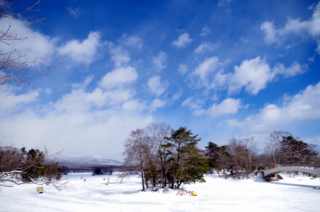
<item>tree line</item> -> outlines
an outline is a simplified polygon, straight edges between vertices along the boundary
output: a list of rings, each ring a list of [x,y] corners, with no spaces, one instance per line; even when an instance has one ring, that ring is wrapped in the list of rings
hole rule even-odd
[[[200,149],[197,145],[201,139],[185,127],[181,127],[177,130],[171,129],[170,125],[166,123],[154,123],[152,122],[143,129],[137,129],[132,131],[126,141],[124,154],[125,158],[124,172],[123,177],[133,173],[138,173],[141,177],[142,191],[151,186],[158,187],[180,188],[181,184],[188,184],[196,182],[205,182],[204,178],[204,174],[214,171],[220,176],[247,179],[251,174],[260,170],[279,165],[287,165],[306,166],[320,168],[320,159],[316,150],[316,145],[306,143],[295,137],[291,133],[282,131],[275,131],[270,134],[262,152],[259,151],[257,144],[253,137],[240,139],[236,138],[230,139],[228,144],[220,146],[210,141],[204,149]]]
[[[100,167],[96,167],[92,170],[92,174],[93,176],[98,175],[112,175],[113,171],[114,170],[110,167],[112,166],[102,166]]]
[[[33,149],[28,150],[24,147],[20,149],[13,146],[4,146],[0,145],[0,186],[8,187],[12,187],[12,184],[6,182],[10,182],[17,185],[29,183],[39,184],[50,183],[58,189],[65,184],[60,182],[61,176],[67,170],[62,170],[58,162],[55,162],[53,158],[49,154],[46,148],[42,151],[38,149]]]

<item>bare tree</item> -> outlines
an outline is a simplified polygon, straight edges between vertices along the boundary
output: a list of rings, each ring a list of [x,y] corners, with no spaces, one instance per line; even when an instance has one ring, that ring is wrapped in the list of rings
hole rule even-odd
[[[230,162],[231,164],[232,159],[231,155],[226,150],[223,145],[217,152],[217,172],[220,177],[219,172],[222,170],[225,175],[225,178],[227,178],[226,170],[230,167]]]
[[[233,162],[239,171],[243,171],[245,172],[245,176],[248,177],[248,176],[254,169],[253,163],[256,156],[257,149],[257,145],[252,136],[251,138],[241,139],[234,138],[230,140],[230,141],[227,147],[228,152],[233,156]],[[239,172],[237,173],[240,174]]]
[[[282,146],[281,142],[284,137],[292,136],[293,135],[289,132],[283,131],[274,131],[269,135],[268,140],[269,141],[265,143],[265,147],[264,151],[266,156],[272,160],[269,163],[269,165],[272,164],[276,165],[277,164],[283,163],[283,161],[285,157],[286,154],[285,149],[282,148]]]
[[[165,176],[167,173],[168,168],[169,164],[167,162],[168,149],[165,144],[167,143],[167,139],[163,138],[169,136],[171,131],[171,125],[164,122],[160,123],[156,123],[152,122],[153,123],[148,124],[146,128],[147,132],[149,133],[150,137],[155,143],[158,154],[157,152],[158,158],[160,163],[159,163],[161,171],[161,183],[164,188],[166,185],[165,178],[166,180]]]
[[[8,52],[0,53],[0,85],[4,85],[13,82],[24,84],[31,84],[27,82],[30,78],[37,77],[42,77],[47,75],[57,67],[54,64],[54,63],[45,68],[41,69],[37,66],[40,62],[49,58],[49,53],[41,58],[35,58],[30,60],[27,55],[27,52],[23,53],[17,53],[17,48],[16,50],[13,45]],[[11,19],[31,25],[42,22],[44,18],[33,20],[33,16],[24,17],[25,13],[29,12],[38,11],[33,9],[42,1],[40,0],[30,6],[26,6],[22,11],[16,12],[14,11],[16,2],[11,0],[1,0],[0,5],[0,18],[6,18]],[[11,46],[10,41],[19,41],[23,42],[27,39],[11,33],[11,25],[9,25],[5,31],[0,30],[0,41],[1,45],[6,45]]]
[[[142,189],[144,192],[145,188],[145,180],[146,156],[145,152],[146,150],[146,146],[145,146],[148,141],[148,137],[146,135],[145,130],[141,129],[137,129],[137,130],[131,132],[129,138],[127,138],[125,145],[125,150],[123,154],[124,154],[125,158],[125,166],[130,168],[134,168],[138,170],[139,170],[141,176],[142,184]]]

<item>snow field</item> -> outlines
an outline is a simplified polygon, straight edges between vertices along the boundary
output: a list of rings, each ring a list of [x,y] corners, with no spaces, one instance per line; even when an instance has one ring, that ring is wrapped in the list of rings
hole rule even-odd
[[[0,211],[8,212],[23,211],[40,211],[44,212],[57,211],[113,211],[178,211],[247,211],[309,211],[320,212],[320,190],[312,189],[320,185],[320,179],[311,180],[307,177],[302,175],[292,178],[288,175],[282,175],[284,180],[277,182],[264,182],[260,180],[237,180],[231,179],[225,180],[214,175],[206,176],[206,183],[199,183],[183,186],[185,190],[193,191],[197,191],[197,196],[177,196],[175,190],[170,190],[164,193],[162,189],[155,192],[141,192],[141,179],[136,175],[124,180],[121,184],[117,174],[111,175],[93,176],[88,173],[83,174],[71,174],[67,176],[68,180],[67,186],[61,191],[56,190],[52,185],[48,186],[44,185],[44,193],[39,195],[36,191],[37,185],[22,185],[11,188],[2,188],[0,195]],[[110,176],[110,183],[106,186],[107,180],[102,180]],[[86,182],[80,179],[81,177],[86,178]]]

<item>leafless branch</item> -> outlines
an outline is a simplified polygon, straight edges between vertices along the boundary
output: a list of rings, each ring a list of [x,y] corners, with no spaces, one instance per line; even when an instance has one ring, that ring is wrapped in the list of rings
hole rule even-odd
[[[37,65],[41,62],[48,59],[50,55],[50,53],[39,59],[37,58],[30,60],[27,55],[27,52],[17,54],[17,50],[13,46],[8,52],[0,54],[0,85],[8,84],[14,82],[22,84],[32,84],[27,81],[34,77],[43,77],[48,75],[51,71],[55,70],[56,67],[54,62],[50,65],[45,68],[41,69]],[[44,18],[33,21],[29,20],[34,16],[23,18],[22,14],[32,11],[38,11],[32,9],[39,4],[41,0],[39,0],[33,5],[28,7],[26,6],[22,11],[13,13],[15,8],[11,6],[17,2],[10,0],[2,0],[0,6],[0,18],[7,18],[26,23],[32,25],[35,23],[41,23],[44,19]],[[12,45],[7,41],[25,41],[28,37],[22,38],[16,35],[10,33],[11,25],[9,25],[6,31],[0,31],[0,43],[7,45]]]

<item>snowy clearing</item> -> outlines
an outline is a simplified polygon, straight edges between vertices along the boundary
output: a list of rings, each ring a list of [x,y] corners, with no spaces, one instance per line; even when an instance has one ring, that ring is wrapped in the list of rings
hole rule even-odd
[[[184,186],[184,190],[197,191],[197,196],[177,196],[175,191],[163,192],[162,190],[155,192],[140,192],[141,187],[140,178],[136,175],[132,176],[121,184],[117,174],[109,176],[104,175],[98,176],[93,176],[88,173],[76,174],[68,174],[68,184],[62,191],[58,191],[51,185],[48,186],[44,185],[44,193],[40,194],[36,192],[37,185],[22,185],[11,188],[2,188],[0,195],[0,211],[10,212],[21,211],[77,211],[149,211],[243,211],[309,211],[320,212],[320,189],[313,189],[320,185],[320,179],[311,180],[310,178],[300,175],[290,179],[290,175],[282,175],[285,179],[278,182],[264,182],[260,180],[236,180],[230,179],[226,180],[215,176],[209,175],[205,177],[207,183],[198,183]],[[107,180],[102,180],[110,176],[110,183],[106,186]],[[80,179],[81,177],[86,178],[86,182]]]

